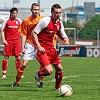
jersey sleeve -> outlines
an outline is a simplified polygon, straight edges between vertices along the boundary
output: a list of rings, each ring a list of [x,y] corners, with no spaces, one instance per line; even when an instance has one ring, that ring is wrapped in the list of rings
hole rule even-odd
[[[34,32],[38,34],[45,28],[47,23],[45,22],[46,20],[46,18],[44,18],[40,19],[40,20],[36,26],[33,30]]]

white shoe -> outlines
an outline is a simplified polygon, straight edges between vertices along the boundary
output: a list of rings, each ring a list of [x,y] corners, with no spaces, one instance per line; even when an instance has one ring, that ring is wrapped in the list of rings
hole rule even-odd
[[[36,85],[39,86],[40,86],[40,77],[38,75],[38,71],[36,71],[35,82]]]
[[[2,75],[2,78],[6,78],[6,75]]]
[[[26,77],[22,75],[21,78],[25,78]]]

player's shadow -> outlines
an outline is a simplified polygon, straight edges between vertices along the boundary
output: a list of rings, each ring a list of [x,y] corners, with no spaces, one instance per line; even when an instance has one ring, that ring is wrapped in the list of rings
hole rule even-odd
[[[1,88],[0,89],[0,91],[34,91],[35,92],[39,90],[33,88],[29,89],[29,88],[31,87],[28,86],[24,85],[26,86],[22,85],[17,87],[12,87],[12,85],[10,84],[0,84],[0,87],[3,87]],[[28,87],[29,87],[28,89],[27,87]]]

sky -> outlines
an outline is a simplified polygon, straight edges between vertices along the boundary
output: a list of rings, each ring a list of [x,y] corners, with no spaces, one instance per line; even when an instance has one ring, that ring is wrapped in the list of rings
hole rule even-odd
[[[40,4],[41,8],[51,8],[52,5],[56,3],[60,4],[63,9],[69,7],[71,7],[73,4],[73,6],[82,5],[85,3],[83,2],[95,2],[95,5],[98,7],[100,7],[100,0],[40,0]],[[20,3],[16,4],[14,4],[14,7],[28,8],[30,8],[31,4],[36,2],[37,4],[38,0],[20,0]],[[13,0],[0,0],[1,1],[3,2],[0,2],[0,8],[3,7],[13,7]]]

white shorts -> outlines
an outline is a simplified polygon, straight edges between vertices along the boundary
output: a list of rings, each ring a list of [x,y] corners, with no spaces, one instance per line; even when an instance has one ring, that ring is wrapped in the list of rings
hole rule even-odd
[[[36,55],[37,49],[31,44],[27,42],[26,43],[24,47],[26,51],[26,53],[21,55],[23,56],[23,60],[36,60]]]

